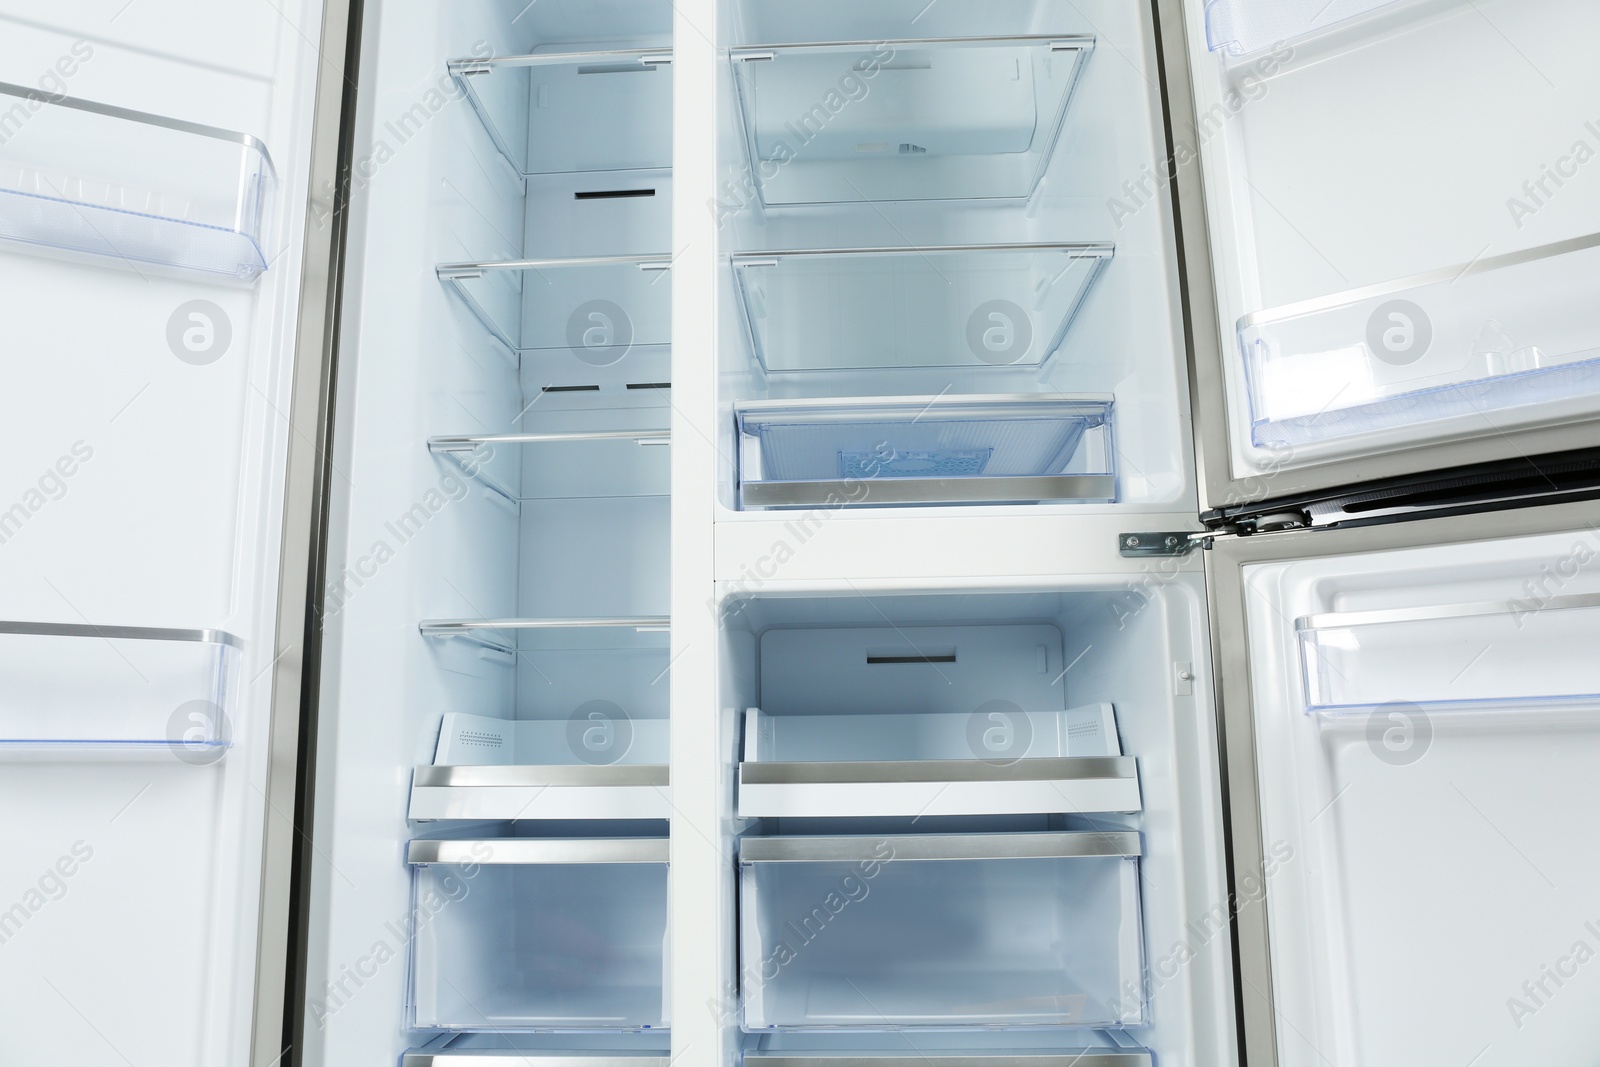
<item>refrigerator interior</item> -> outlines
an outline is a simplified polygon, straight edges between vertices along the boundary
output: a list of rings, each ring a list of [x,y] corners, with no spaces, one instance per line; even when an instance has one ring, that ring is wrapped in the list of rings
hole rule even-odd
[[[1108,704],[1115,709],[1116,744],[1139,766],[1142,812],[1083,811],[1070,797],[1032,814],[993,814],[991,808],[890,815],[808,815],[825,795],[801,795],[792,815],[741,821],[740,1005],[747,1050],[833,1051],[986,1049],[1003,1053],[1066,1048],[1146,1049],[1168,1064],[1225,1062],[1232,1056],[1232,976],[1202,595],[1198,578],[1181,577],[1141,596],[1117,581],[1015,591],[758,594],[723,602],[724,714],[760,707],[743,729],[815,719],[820,725],[795,727],[806,757],[827,760],[829,751],[915,761],[950,730],[942,721],[959,705],[961,763],[1005,767],[1027,764],[1061,745],[1054,716],[1068,708]],[[1137,877],[1120,896],[1117,860],[1024,858],[1028,848],[1053,857],[1079,839],[1119,843]],[[877,851],[866,865],[772,855],[772,850],[837,846]],[[730,742],[729,758],[754,751],[749,733]],[[881,672],[880,684],[862,685],[863,672]]]
[[[1200,156],[1205,168],[1234,472],[1241,477],[1528,426],[1592,417],[1600,408],[1600,342],[1587,297],[1600,273],[1600,204],[1588,166],[1600,145],[1600,130],[1584,103],[1600,97],[1600,82],[1584,47],[1600,30],[1600,11],[1577,0],[1250,5],[1240,0],[1188,5],[1198,127],[1179,132],[1179,162]]]
[[[488,866],[453,897],[437,867],[406,864],[407,842],[666,835],[670,274],[671,129],[660,122],[671,87],[670,61],[672,11],[665,1],[527,4],[476,0],[444,7],[421,0],[384,0],[366,11],[338,418],[334,527],[330,539],[316,820],[325,863],[313,876],[306,1040],[308,1063],[393,1063],[425,1037],[408,1031],[407,997],[460,974],[462,1002],[441,991],[417,1013],[417,1025],[464,1031],[500,1018],[510,1029],[635,1029],[663,1025],[665,1006],[619,1009],[602,987],[588,1001],[503,946],[548,941],[517,901],[544,901],[534,912],[575,938],[584,926],[559,915],[584,903],[576,866]],[[664,929],[618,940],[620,986],[661,985]],[[664,859],[632,905],[610,902],[635,924],[666,915]]]
[[[1267,903],[1276,1014],[1279,1063],[1287,1067],[1332,1062],[1395,1064],[1473,1059],[1486,1066],[1580,1059],[1594,1046],[1597,1020],[1576,986],[1594,952],[1594,883],[1599,873],[1593,851],[1578,847],[1567,813],[1591,811],[1600,800],[1592,769],[1600,751],[1594,709],[1600,681],[1589,655],[1598,582],[1588,566],[1600,548],[1593,528],[1563,534],[1248,565],[1244,568],[1262,836],[1276,869]]]
[[[1064,5],[1015,0],[979,5],[725,2],[719,8],[727,63],[719,93],[717,228],[724,269],[719,280],[719,519],[771,508],[1041,504],[1093,510],[1114,504],[1182,512],[1193,506],[1187,400],[1172,214],[1156,176],[1166,145],[1150,10],[1144,5],[1104,2]]]

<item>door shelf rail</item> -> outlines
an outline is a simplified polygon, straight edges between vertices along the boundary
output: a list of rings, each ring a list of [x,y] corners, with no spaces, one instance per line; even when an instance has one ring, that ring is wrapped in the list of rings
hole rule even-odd
[[[490,335],[514,352],[569,350],[602,364],[618,360],[633,346],[670,344],[670,284],[660,284],[671,267],[672,255],[655,253],[449,263],[437,265],[435,274],[461,299]]]
[[[34,114],[0,141],[0,239],[17,248],[48,248],[98,260],[168,269],[238,283],[251,283],[266,269],[275,169],[264,143],[252,135],[2,82],[0,97],[23,101]]]
[[[1070,104],[1095,44],[1094,36],[1025,35],[759,45],[734,49],[730,55],[747,164],[763,207],[921,200],[1028,200],[1037,192],[1061,136]],[[842,73],[871,89],[815,130],[805,119],[816,102],[837,91]]]
[[[672,49],[668,47],[568,50],[447,61],[447,71],[466,97],[498,152],[523,177],[544,174],[665,169],[671,166]]]

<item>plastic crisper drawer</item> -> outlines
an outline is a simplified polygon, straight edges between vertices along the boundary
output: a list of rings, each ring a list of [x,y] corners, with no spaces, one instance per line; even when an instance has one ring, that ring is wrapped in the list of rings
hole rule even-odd
[[[413,840],[407,852],[413,873],[413,910],[409,929],[398,933],[411,944],[410,1024],[413,1029],[493,1032],[642,1030],[667,1026],[664,974],[666,966],[668,841],[664,838],[572,839],[503,838],[479,840]]]
[[[740,442],[740,502],[746,508],[788,507],[1115,501],[1117,493],[1112,432],[1112,398],[1103,396],[1045,398],[1022,396],[863,398],[746,402],[736,412]]]
[[[1036,190],[1056,146],[1074,90],[1095,43],[1093,36],[1027,36],[778,45],[735,49],[731,56],[746,150],[760,197],[767,206],[931,199],[1026,198]]]
[[[267,220],[275,173],[265,146],[254,136],[0,82],[0,110],[11,116],[0,138],[0,240],[141,267],[154,266],[209,274],[221,280],[251,281],[266,269]]]
[[[1404,703],[1437,710],[1592,705],[1600,701],[1600,657],[1595,656],[1595,638],[1600,632],[1600,594],[1571,594],[1518,600],[1330,613],[1297,619],[1308,712],[1358,712]]]
[[[746,1030],[834,1028],[885,1030],[924,1027],[1130,1027],[1146,1020],[1138,878],[1140,839],[1134,832],[1053,832],[923,836],[747,837],[741,841],[741,1003]]]
[[[1414,441],[1483,434],[1485,422],[1498,429],[1600,413],[1600,318],[1593,314],[1593,295],[1600,286],[1600,234],[1585,237],[1249,315],[1239,323],[1239,342],[1249,388],[1253,443],[1262,447],[1330,451],[1357,449],[1365,436],[1381,433]]]

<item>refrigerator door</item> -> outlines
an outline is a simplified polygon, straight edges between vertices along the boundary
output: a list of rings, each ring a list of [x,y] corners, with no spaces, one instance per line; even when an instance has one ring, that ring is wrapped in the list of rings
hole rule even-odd
[[[1587,971],[1600,955],[1600,853],[1590,846],[1600,793],[1600,668],[1592,651],[1600,609],[1600,505],[1591,502],[1380,527],[1278,534],[1217,542],[1208,563],[1222,705],[1244,1054],[1251,1067],[1457,1063],[1486,1067],[1581,1061],[1600,1035],[1600,994]]]
[[[1177,186],[1193,327],[1195,406],[1210,507],[1234,505],[1390,477],[1567,450],[1591,444],[1600,418],[1600,326],[1588,298],[1600,276],[1600,119],[1600,76],[1584,45],[1600,32],[1600,9],[1581,0],[1495,0],[1491,2],[1336,0],[1174,0],[1160,5],[1172,128],[1170,167],[1112,207],[1125,218]]]

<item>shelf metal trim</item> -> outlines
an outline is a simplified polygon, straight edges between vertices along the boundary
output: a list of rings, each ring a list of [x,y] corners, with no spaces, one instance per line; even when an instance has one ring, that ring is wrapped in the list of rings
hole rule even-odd
[[[778,259],[790,257],[820,257],[912,255],[977,252],[1065,252],[1073,258],[1108,259],[1115,254],[1115,244],[1106,242],[1052,242],[1048,243],[1003,243],[915,246],[882,246],[847,248],[791,249],[735,254],[731,257],[734,267],[774,265]]]
[[[0,621],[0,634],[36,636],[89,637],[111,640],[143,640],[217,644],[239,649],[244,648],[241,639],[231,633],[216,629],[192,629],[122,626],[101,626],[90,624],[73,624],[9,621]]]
[[[479,277],[483,272],[494,270],[515,271],[558,269],[569,267],[638,265],[642,268],[670,268],[672,260],[671,254],[638,254],[493,261],[444,263],[436,266],[436,274],[443,279]]]
[[[471,452],[485,444],[525,444],[620,440],[637,442],[641,445],[670,443],[671,430],[619,430],[615,431],[583,431],[540,433],[514,433],[431,437],[428,441],[429,450],[436,453],[452,453]]]
[[[671,1056],[661,1054],[606,1053],[591,1055],[526,1050],[520,1051],[465,1052],[407,1052],[403,1058],[401,1067],[671,1067]],[[1085,1062],[1080,1067],[1096,1067],[1091,1063]]]
[[[662,838],[556,839],[511,838],[464,840],[419,839],[408,842],[407,862],[414,865],[443,864],[539,865],[546,864],[663,864],[669,862],[669,840]]]
[[[940,1051],[864,1053],[786,1052],[747,1052],[744,1062],[751,1067],[895,1067],[1152,1067],[1151,1053],[1141,1049],[1079,1049],[1042,1052],[1023,1050],[1002,1053],[984,1052],[944,1052]]]
[[[447,70],[452,75],[472,75],[486,73],[498,66],[513,67],[558,66],[589,62],[615,62],[636,59],[642,66],[673,62],[673,49],[669,47],[658,48],[597,50],[539,53],[447,61]]]
[[[836,762],[741,762],[739,769],[740,784],[755,785],[867,784],[889,783],[1074,781],[1096,779],[1137,780],[1137,766],[1135,757],[1050,757],[1020,759],[1005,764],[973,759]]]
[[[441,788],[593,787],[666,787],[670,785],[669,766],[665,764],[624,764],[602,765],[575,764],[571,765],[422,765],[414,769],[413,787]]]
[[[913,38],[886,40],[836,41],[745,46],[730,51],[730,58],[737,61],[770,59],[783,53],[850,51],[886,46],[901,47],[936,47],[956,45],[1000,46],[1016,44],[1049,44],[1053,50],[1083,49],[1094,48],[1097,38],[1091,35],[1030,34],[1026,35],[980,35],[944,38]]]
[[[1050,858],[1070,858],[1139,857],[1142,853],[1140,835],[1134,831],[924,835],[748,837],[740,839],[739,863],[774,862],[801,862],[995,860]]]
[[[1600,594],[1566,594],[1533,601],[1502,600],[1434,606],[1314,614],[1298,618],[1294,624],[1297,632],[1394,623],[1418,622],[1512,614],[1525,612],[1600,607]]]
[[[909,503],[946,504],[1028,503],[1042,501],[1115,501],[1117,478],[1113,475],[1055,475],[1051,476],[977,477],[933,479],[887,478],[854,481],[845,479],[783,482],[745,482],[740,489],[745,507],[790,507],[845,503],[854,507]],[[871,486],[868,494],[860,495],[861,486]]]

